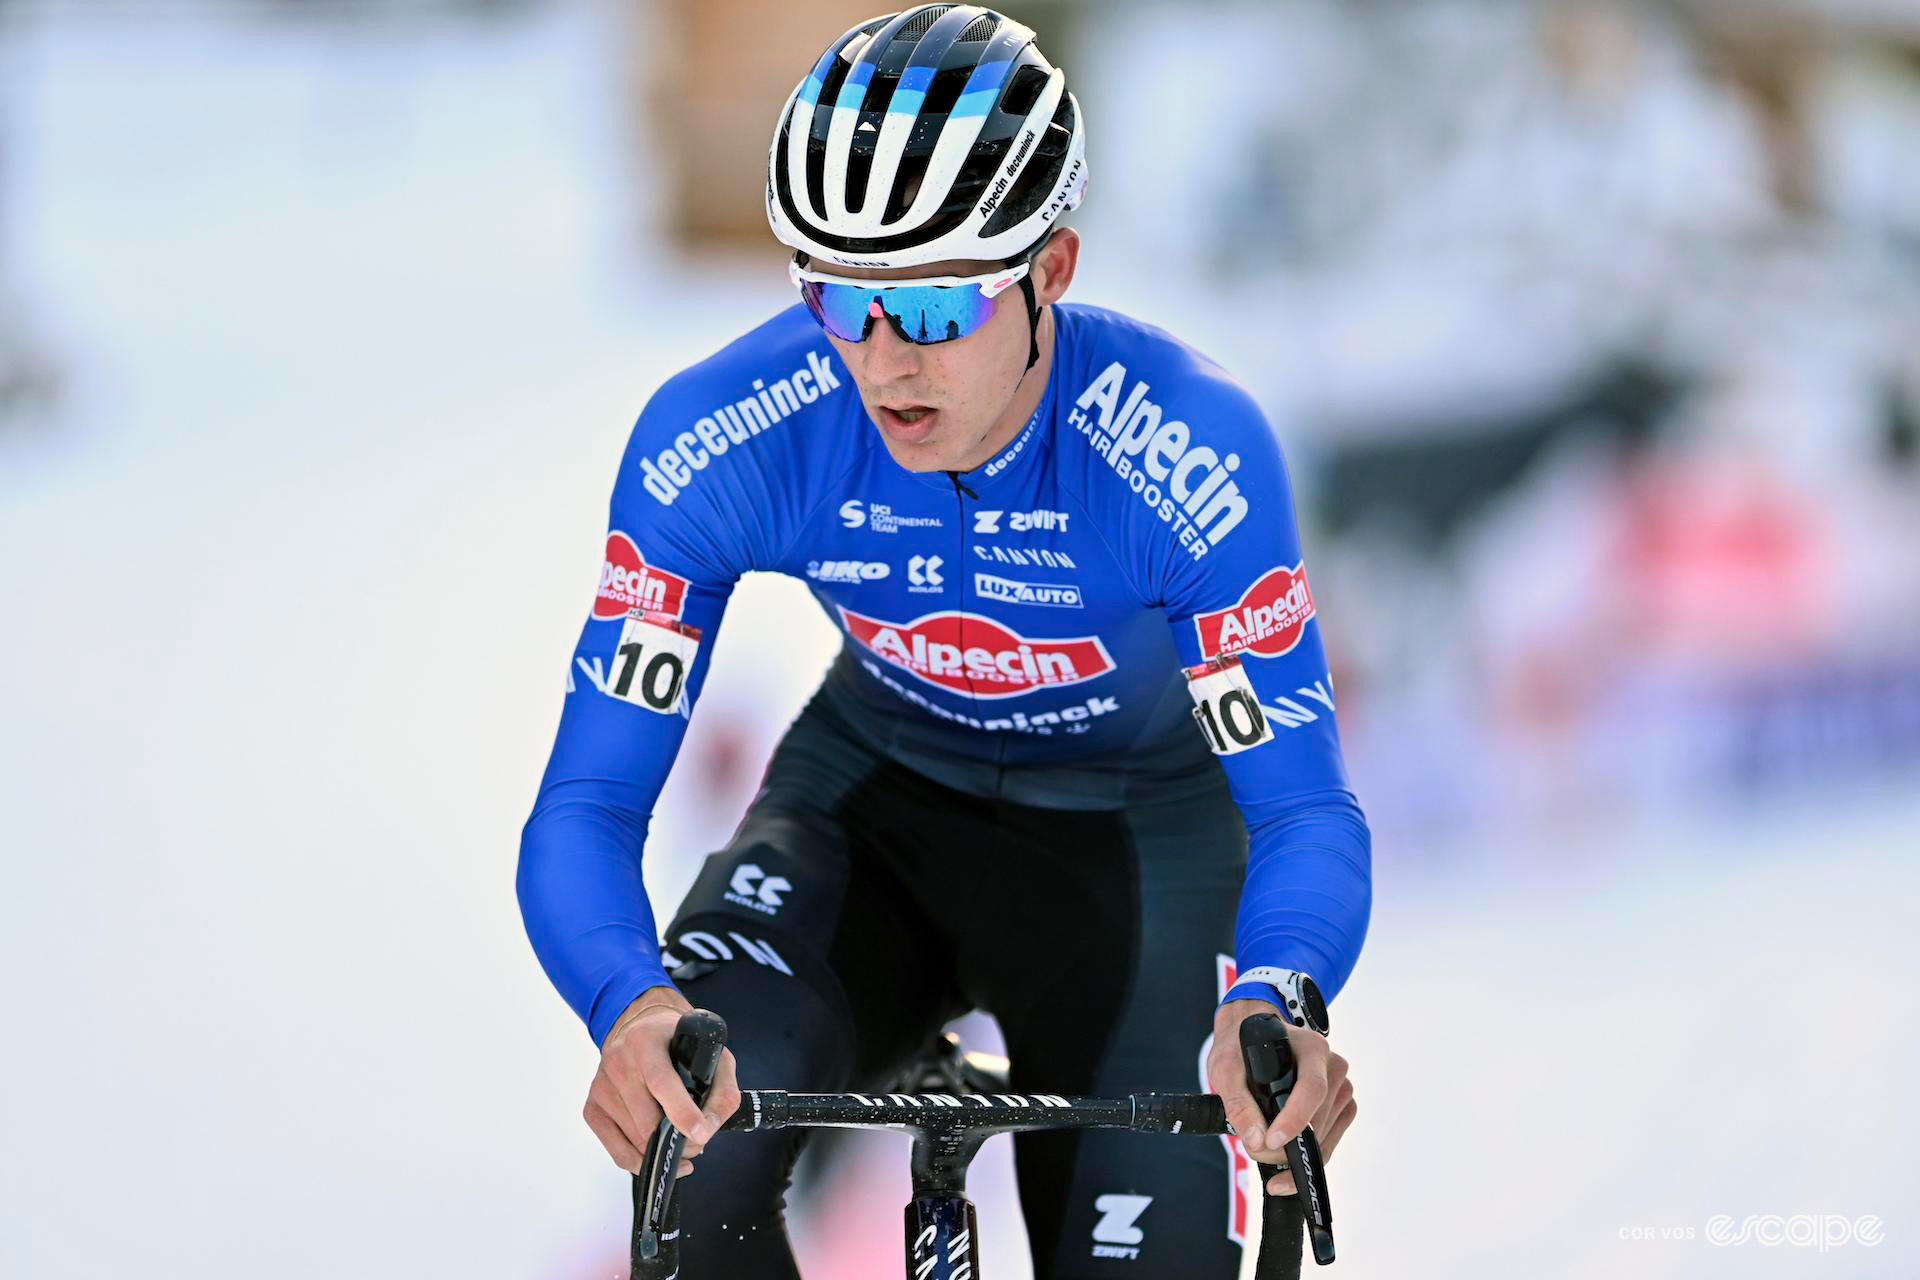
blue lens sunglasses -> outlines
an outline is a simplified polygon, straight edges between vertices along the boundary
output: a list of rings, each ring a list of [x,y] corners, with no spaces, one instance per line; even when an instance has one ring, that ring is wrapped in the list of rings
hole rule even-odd
[[[894,281],[866,281],[817,272],[803,267],[797,258],[789,264],[789,274],[812,315],[829,335],[854,344],[865,341],[875,321],[884,316],[897,336],[908,343],[931,345],[967,337],[979,330],[995,313],[1000,295],[1028,275],[1030,261],[1017,261],[982,275],[932,277]]]

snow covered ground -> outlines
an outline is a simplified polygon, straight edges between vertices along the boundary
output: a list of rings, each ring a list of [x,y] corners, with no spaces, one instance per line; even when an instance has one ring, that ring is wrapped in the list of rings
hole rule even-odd
[[[785,300],[784,281],[725,264],[639,267],[633,231],[649,218],[611,57],[633,20],[599,5],[478,24],[320,25],[49,8],[0,31],[7,279],[57,341],[69,389],[55,420],[0,430],[0,961],[3,1274],[23,1277],[432,1275],[587,1280],[618,1265],[627,1191],[577,1117],[595,1055],[525,947],[511,890],[516,839],[551,737],[568,652],[597,571],[606,491],[630,419],[656,382]],[[1920,1057],[1920,785],[1435,849],[1387,848],[1369,950],[1336,1019],[1361,1090],[1362,1118],[1332,1166],[1344,1276],[1912,1275],[1920,1259],[1912,1063]],[[737,595],[693,737],[656,820],[649,883],[670,904],[735,820],[761,760],[835,650],[835,637],[795,584],[768,578]],[[1715,1215],[1877,1215],[1885,1238],[1831,1249],[1708,1242]],[[976,1180],[996,1278],[1024,1275],[1002,1144]],[[890,1246],[899,1197],[885,1191],[869,1214]],[[810,1257],[835,1243],[801,1225]]]

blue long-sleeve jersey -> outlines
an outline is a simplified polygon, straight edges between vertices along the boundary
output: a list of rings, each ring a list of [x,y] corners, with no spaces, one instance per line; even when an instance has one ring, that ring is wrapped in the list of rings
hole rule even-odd
[[[961,790],[1068,808],[1118,808],[1131,797],[1175,795],[1223,768],[1250,835],[1249,864],[1236,926],[1237,965],[1303,970],[1332,998],[1355,966],[1370,911],[1370,833],[1344,777],[1332,688],[1278,442],[1252,398],[1217,366],[1163,331],[1101,308],[1055,304],[1056,336],[1048,387],[1031,420],[995,459],[969,473],[908,473],[890,458],[840,361],[803,307],[789,309],[660,387],[637,420],[615,486],[598,592],[575,653],[557,740],[522,842],[517,889],[530,939],[549,976],[598,1042],[640,991],[669,983],[640,869],[648,820],[686,730],[733,584],[750,569],[803,579],[846,638],[827,689],[890,756]],[[1271,987],[1241,984],[1226,996],[1274,998]]]

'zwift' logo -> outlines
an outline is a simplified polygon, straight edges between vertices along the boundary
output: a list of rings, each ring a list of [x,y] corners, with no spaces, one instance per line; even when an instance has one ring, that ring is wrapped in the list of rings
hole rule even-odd
[[[1094,1209],[1102,1215],[1092,1230],[1093,1245],[1090,1256],[1101,1258],[1136,1259],[1139,1255],[1139,1246],[1145,1239],[1144,1231],[1137,1225],[1138,1220],[1150,1205],[1153,1197],[1134,1194],[1116,1193],[1098,1196],[1094,1202]]]
[[[957,611],[928,614],[904,624],[871,618],[841,606],[839,611],[848,635],[884,661],[940,688],[978,698],[1002,698],[1081,683],[1111,672],[1116,666],[1099,637],[1027,638],[982,615]]]

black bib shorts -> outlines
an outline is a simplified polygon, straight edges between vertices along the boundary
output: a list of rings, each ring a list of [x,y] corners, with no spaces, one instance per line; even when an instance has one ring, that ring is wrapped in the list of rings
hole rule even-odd
[[[944,1023],[977,1008],[993,1014],[1007,1039],[1014,1091],[1101,1095],[1203,1091],[1202,1066],[1214,1009],[1230,982],[1234,919],[1246,864],[1246,831],[1217,765],[1113,809],[1041,807],[952,788],[900,763],[853,727],[854,708],[833,696],[831,680],[788,731],[742,824],[727,848],[710,856],[667,932],[668,967],[686,998],[725,1017],[741,1086],[807,1091],[884,1090]],[[1245,1234],[1260,1213],[1258,1175],[1220,1139],[1093,1131],[1016,1134],[1014,1163],[1037,1276],[1047,1280],[1234,1280]],[[684,1183],[682,1274],[686,1280],[798,1277],[783,1223],[784,1194],[805,1133],[719,1136]],[[1288,1258],[1300,1258],[1301,1216],[1294,1210]],[[894,1217],[901,1205],[874,1204],[872,1213]],[[1233,1193],[1237,1175],[1252,1192],[1244,1201]]]

